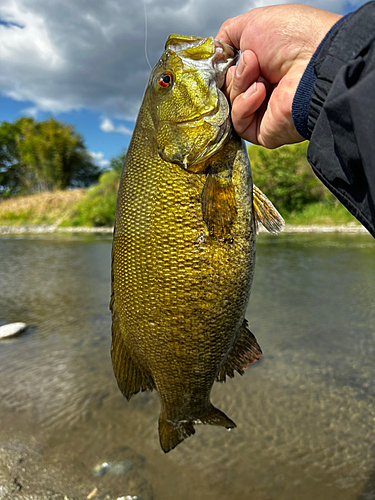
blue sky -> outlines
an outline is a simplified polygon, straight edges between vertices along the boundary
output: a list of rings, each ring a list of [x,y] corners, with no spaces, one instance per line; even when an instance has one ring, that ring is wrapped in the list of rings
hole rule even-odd
[[[252,0],[147,0],[106,0],[74,0],[55,0],[51,3],[44,0],[2,0],[0,6],[0,121],[12,121],[27,114],[41,120],[50,116],[73,125],[84,136],[87,146],[99,165],[106,168],[110,158],[120,153],[128,144],[150,70],[147,64],[144,52],[145,40],[145,6],[147,14],[147,52],[152,66],[163,50],[165,40],[171,32],[206,36],[215,35],[222,22],[253,7],[287,2]],[[319,0],[309,5],[345,15],[364,3],[364,1]]]
[[[109,159],[121,152],[122,148],[127,147],[131,136],[131,132],[134,125],[134,121],[126,121],[114,119],[110,120],[114,127],[119,127],[123,126],[129,132],[105,132],[99,127],[104,123],[106,123],[104,118],[98,113],[89,109],[83,109],[79,111],[74,111],[58,113],[34,110],[35,104],[30,101],[18,101],[0,94],[0,117],[2,121],[13,121],[22,116],[33,116],[39,120],[42,120],[52,116],[61,121],[74,125],[75,129],[84,136],[86,144],[90,152],[96,153],[97,163],[106,168]]]

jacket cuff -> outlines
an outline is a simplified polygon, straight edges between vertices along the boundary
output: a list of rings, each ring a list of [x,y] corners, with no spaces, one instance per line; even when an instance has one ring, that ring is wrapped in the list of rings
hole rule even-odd
[[[317,78],[314,65],[323,48],[325,53],[326,43],[328,47],[335,36],[341,23],[348,18],[352,14],[348,14],[337,21],[325,36],[314,53],[300,81],[295,94],[292,105],[292,118],[295,126],[299,134],[306,139],[310,139],[312,130],[310,129],[309,116],[310,106],[314,88]],[[320,107],[323,105],[324,100],[323,100]]]

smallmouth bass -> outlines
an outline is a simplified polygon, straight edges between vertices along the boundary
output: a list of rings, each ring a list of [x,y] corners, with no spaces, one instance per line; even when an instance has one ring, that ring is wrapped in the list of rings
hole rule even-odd
[[[223,381],[237,372],[242,375],[247,365],[259,359],[261,350],[255,338],[248,328],[245,317],[254,271],[256,225],[258,220],[272,232],[280,231],[284,221],[271,203],[252,183],[249,160],[244,142],[236,135],[231,125],[229,104],[221,90],[227,69],[237,61],[237,52],[225,44],[212,38],[170,35],[161,58],[151,72],[125,161],[118,193],[112,254],[112,342],[111,355],[115,375],[120,389],[127,399],[140,391],[156,389],[160,400],[159,433],[161,448],[166,453],[195,432],[194,424],[201,423],[233,428],[235,423],[210,403],[210,393],[214,380]]]

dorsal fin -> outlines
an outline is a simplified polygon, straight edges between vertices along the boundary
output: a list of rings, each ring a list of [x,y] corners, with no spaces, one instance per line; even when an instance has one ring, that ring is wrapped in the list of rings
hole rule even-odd
[[[253,210],[257,228],[259,222],[264,226],[266,230],[273,234],[275,234],[282,231],[285,224],[285,221],[271,202],[258,187],[253,184]]]

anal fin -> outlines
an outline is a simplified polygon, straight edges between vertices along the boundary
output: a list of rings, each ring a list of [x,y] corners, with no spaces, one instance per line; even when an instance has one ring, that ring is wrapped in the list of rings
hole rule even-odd
[[[152,378],[133,358],[126,343],[120,328],[120,321],[114,298],[113,296],[111,301],[112,319],[112,335],[111,356],[114,373],[119,387],[124,396],[129,400],[132,396],[140,391],[144,391],[148,389],[152,390],[155,386]]]
[[[285,224],[285,221],[271,202],[257,186],[253,185],[253,209],[256,223],[257,227],[259,222],[264,226],[266,230],[273,234],[275,234],[282,231]]]
[[[262,353],[261,349],[255,337],[248,328],[248,324],[246,319],[244,319],[238,339],[224,364],[218,374],[216,380],[220,382],[225,382],[226,376],[233,378],[236,370],[240,375],[244,375],[244,370],[247,366],[247,365],[259,360]]]

